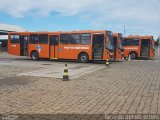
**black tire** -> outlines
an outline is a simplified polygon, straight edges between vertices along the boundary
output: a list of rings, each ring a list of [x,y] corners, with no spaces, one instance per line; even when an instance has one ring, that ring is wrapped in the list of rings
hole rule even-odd
[[[133,52],[132,52],[128,55],[130,55],[131,60],[134,60],[138,58],[138,57],[137,53]]]
[[[81,53],[78,58],[79,62],[83,63],[87,63],[89,60],[88,54],[84,53]]]
[[[31,56],[31,59],[34,60],[39,60],[39,56],[38,52],[34,51],[33,51],[30,56]]]

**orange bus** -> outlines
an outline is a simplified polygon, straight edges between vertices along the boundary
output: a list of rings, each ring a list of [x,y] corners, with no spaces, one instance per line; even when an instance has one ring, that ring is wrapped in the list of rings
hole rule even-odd
[[[124,37],[123,45],[124,47],[124,57],[127,58],[128,58],[130,54],[130,57],[131,59],[146,58],[153,58],[155,56],[154,45],[154,41],[153,36],[127,36],[129,37]]]
[[[9,33],[8,44],[8,53],[13,55],[22,56],[28,56],[32,59],[34,60],[38,60],[40,58],[61,59],[65,59],[78,60],[81,62],[87,62],[91,60],[100,60],[113,59],[114,57],[114,49],[112,32],[104,30],[99,31],[85,30],[86,31],[82,31],[62,32],[11,32]]]
[[[122,44],[123,40],[123,35],[120,33],[113,33],[113,38],[115,49],[115,60],[122,60],[122,59],[124,56],[124,49]]]

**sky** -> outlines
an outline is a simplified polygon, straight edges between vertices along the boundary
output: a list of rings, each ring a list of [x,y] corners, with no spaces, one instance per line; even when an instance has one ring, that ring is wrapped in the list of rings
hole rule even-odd
[[[2,25],[11,25],[15,27],[18,27],[27,31],[60,31],[83,30],[109,30],[113,32],[118,32],[124,34],[124,25],[125,27],[126,35],[152,35],[156,38],[160,33],[160,0],[0,0],[0,30]]]

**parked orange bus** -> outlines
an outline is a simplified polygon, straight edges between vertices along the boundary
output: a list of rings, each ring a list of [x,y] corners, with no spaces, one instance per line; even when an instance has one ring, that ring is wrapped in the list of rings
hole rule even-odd
[[[122,59],[124,56],[124,49],[122,44],[123,40],[123,35],[120,33],[113,33],[113,38],[115,49],[115,60],[122,60]]]
[[[104,30],[100,31],[84,30],[86,31],[82,31],[62,32],[10,32],[9,34],[8,47],[8,53],[13,55],[22,56],[28,56],[32,59],[34,60],[38,60],[40,58],[61,59],[65,59],[78,60],[81,62],[87,62],[91,60],[100,60],[113,59],[114,57],[114,49],[112,32]]]
[[[154,41],[153,36],[127,36],[129,37],[124,37],[123,45],[124,47],[124,57],[127,58],[128,58],[130,54],[130,57],[131,59],[146,58],[153,58],[155,56],[154,45]]]

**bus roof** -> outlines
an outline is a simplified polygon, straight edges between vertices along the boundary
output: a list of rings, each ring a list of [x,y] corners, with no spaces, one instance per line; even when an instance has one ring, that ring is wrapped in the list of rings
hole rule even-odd
[[[56,34],[63,33],[99,33],[110,32],[112,31],[104,30],[83,30],[75,31],[77,30],[73,31],[55,31],[51,32],[43,31],[29,32],[9,32],[9,34],[51,34],[56,33],[54,34],[58,33]]]
[[[143,36],[133,35],[135,36],[129,35],[131,36],[126,36],[123,38],[135,38],[146,39],[150,38],[153,39],[153,36]]]
[[[113,36],[118,37],[120,35],[124,35],[121,33],[113,33]]]

